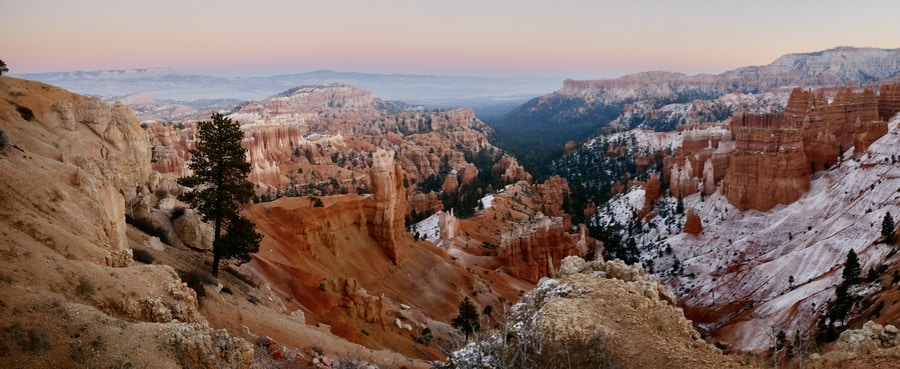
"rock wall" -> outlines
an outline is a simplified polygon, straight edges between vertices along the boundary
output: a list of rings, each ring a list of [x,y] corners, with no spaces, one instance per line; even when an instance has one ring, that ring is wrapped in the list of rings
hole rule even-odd
[[[758,116],[751,114],[736,115],[730,122],[731,131],[735,138],[735,150],[731,153],[725,181],[722,185],[722,191],[733,205],[743,210],[752,209],[765,211],[779,204],[786,204],[794,201],[809,188],[809,175],[814,171],[828,168],[838,163],[840,154],[854,146],[856,153],[864,152],[871,143],[887,133],[887,124],[881,117],[895,111],[893,105],[894,87],[884,86],[885,95],[882,100],[871,90],[867,89],[857,93],[849,90],[839,90],[830,103],[824,91],[812,92],[798,88],[793,90],[784,113]],[[880,106],[880,101],[885,101],[885,107]]]
[[[152,170],[150,166],[151,150],[146,134],[128,108],[120,105],[109,106],[96,98],[76,95],[51,86],[5,77],[0,82],[0,91],[7,96],[0,105],[1,119],[8,143],[3,151],[13,159],[13,151],[29,153],[24,157],[34,162],[17,167],[14,159],[4,160],[5,185],[15,188],[18,193],[5,198],[4,202],[32,201],[37,203],[29,207],[52,214],[53,222],[61,226],[90,230],[89,240],[108,250],[120,250],[128,248],[125,219],[126,205],[140,194],[141,187],[146,184]],[[50,205],[36,204],[45,200],[52,200]]]
[[[570,188],[566,179],[557,175],[553,175],[544,182],[533,185],[535,194],[535,198],[537,209],[547,215],[564,217],[567,221],[566,225],[570,227],[571,223],[568,215],[563,208],[563,205],[570,192]]]
[[[555,275],[557,266],[564,257],[574,255],[580,255],[576,243],[571,240],[561,217],[548,217],[540,215],[533,223],[528,223],[507,230],[501,238],[499,256],[504,269],[509,274],[524,280],[535,283],[542,277]]]
[[[682,146],[677,149],[674,155],[664,157],[663,162],[663,180],[668,184],[671,194],[676,197],[682,197],[702,191],[706,195],[712,194],[723,179],[730,164],[730,155],[734,148],[734,142],[731,131],[719,125],[691,125],[690,127],[679,129],[683,138]]]
[[[0,233],[6,235],[0,241],[5,256],[0,259],[0,269],[8,273],[0,294],[5,309],[19,313],[0,315],[0,324],[7,334],[19,334],[32,345],[5,345],[3,363],[29,368],[70,367],[118,367],[126,364],[138,367],[185,367],[214,368],[230,353],[244,367],[253,359],[253,345],[222,330],[212,330],[200,311],[195,291],[182,282],[173,268],[165,265],[144,265],[134,262],[131,246],[147,238],[126,224],[126,214],[131,215],[128,205],[139,202],[160,185],[151,168],[151,146],[147,135],[130,110],[119,105],[108,106],[95,98],[77,95],[52,86],[5,76],[0,79],[0,128],[7,140],[0,147]]]
[[[880,120],[888,121],[898,112],[900,112],[900,85],[885,85],[880,87],[878,98],[879,114]]]
[[[765,211],[779,204],[787,204],[793,202],[810,188],[810,167],[803,149],[803,138],[800,131],[794,128],[761,129],[757,128],[741,128],[736,133],[736,149],[731,155],[731,162],[722,186],[722,192],[734,206],[742,210],[755,209]],[[760,123],[757,119],[753,118],[750,122]]]

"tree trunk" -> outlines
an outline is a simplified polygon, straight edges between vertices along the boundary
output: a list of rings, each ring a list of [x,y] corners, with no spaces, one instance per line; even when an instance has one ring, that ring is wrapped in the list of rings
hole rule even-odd
[[[221,217],[217,217],[215,220],[213,247],[213,252],[212,275],[213,277],[217,278],[218,269],[221,253],[220,246],[218,241],[220,237],[221,232],[222,222]]]
[[[218,269],[220,256],[218,253],[214,252],[213,259],[212,272],[212,276],[216,278],[217,278]]]

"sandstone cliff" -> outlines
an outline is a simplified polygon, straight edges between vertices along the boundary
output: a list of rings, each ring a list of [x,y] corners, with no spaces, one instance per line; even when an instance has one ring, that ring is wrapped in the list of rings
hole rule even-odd
[[[755,116],[742,116],[732,121],[740,121],[741,126],[737,127],[732,122],[736,143],[735,150],[730,157],[730,162],[725,179],[722,185],[722,193],[740,210],[754,209],[766,211],[776,204],[786,204],[794,201],[809,189],[810,168],[804,148],[801,132],[797,128],[771,125],[764,119],[765,128],[754,128],[758,120]]]
[[[861,92],[839,90],[831,102],[827,101],[824,91],[814,92],[797,88],[793,91],[783,114],[767,115],[738,115],[732,118],[730,127],[735,139],[735,149],[732,153],[722,191],[736,207],[742,210],[751,209],[768,210],[777,204],[786,204],[794,201],[809,188],[809,175],[814,171],[832,167],[840,161],[844,152],[852,147],[857,155],[865,152],[869,145],[887,132],[887,123],[881,119],[880,115],[893,115],[890,101],[893,89],[885,86],[885,107],[880,107],[879,100],[874,91],[866,89]]]
[[[149,189],[151,150],[149,140],[128,108],[107,105],[96,99],[76,95],[52,86],[0,76],[0,127],[6,139],[0,149],[0,230],[4,235],[0,263],[4,287],[0,291],[5,310],[16,313],[0,316],[4,339],[3,354],[5,364],[18,367],[94,367],[149,366],[214,368],[225,362],[246,366],[254,357],[253,345],[222,330],[212,329],[200,311],[196,294],[182,282],[174,270],[168,266],[136,264],[131,257],[134,238],[126,224],[127,204]]]
[[[446,323],[457,313],[457,304],[465,295],[482,306],[501,307],[503,301],[516,300],[518,291],[530,289],[531,285],[502,273],[455,259],[444,250],[424,240],[416,240],[401,227],[392,229],[390,234],[382,223],[388,210],[379,190],[367,196],[353,194],[324,197],[324,207],[312,207],[304,198],[285,198],[249,207],[247,214],[258,226],[259,231],[265,235],[260,252],[254,255],[254,261],[240,268],[252,279],[270,284],[275,294],[284,300],[288,311],[299,311],[308,324],[317,324],[327,332],[374,350],[392,350],[412,358],[440,358],[442,353],[433,346],[412,346],[409,335],[418,335],[426,328],[433,332],[435,338],[450,341],[458,339],[457,332]],[[394,193],[395,200],[401,202],[401,193]]]

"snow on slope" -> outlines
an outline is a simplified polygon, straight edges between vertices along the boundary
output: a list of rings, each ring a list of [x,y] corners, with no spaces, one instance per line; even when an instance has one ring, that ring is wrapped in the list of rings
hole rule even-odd
[[[409,227],[409,232],[414,234],[419,233],[420,237],[441,247],[442,241],[440,235],[440,216],[443,211],[439,211],[419,222],[414,224]]]
[[[672,129],[677,125],[711,123],[725,120],[736,112],[751,112],[759,115],[783,111],[786,105],[789,94],[785,92],[776,93],[770,92],[759,94],[745,94],[737,92],[723,95],[717,98],[709,100],[695,100],[687,102],[673,103],[658,106],[658,102],[651,100],[638,101],[627,106],[622,114],[610,123],[614,126],[653,129],[664,127],[664,131]]]
[[[419,233],[420,237],[438,246],[442,246],[443,242],[440,236],[440,216],[443,211],[438,211],[420,222],[410,225],[408,231],[413,234]],[[494,194],[489,194],[479,199],[483,209],[487,209],[491,207],[494,198]],[[503,188],[500,192],[504,191],[508,186]]]
[[[852,249],[858,252],[864,275],[871,267],[884,263],[890,247],[879,243],[882,217],[887,212],[900,215],[900,166],[890,164],[900,138],[900,115],[889,123],[889,132],[855,160],[849,152],[838,167],[814,174],[810,191],[792,204],[779,206],[767,212],[752,211],[740,212],[718,193],[703,199],[697,194],[684,198],[685,209],[693,208],[701,217],[704,229],[700,236],[679,233],[685,217],[664,210],[673,207],[674,199],[664,199],[661,213],[636,237],[645,260],[652,260],[660,276],[670,276],[675,257],[683,263],[683,271],[667,280],[686,308],[708,309],[720,314],[720,319],[702,323],[711,329],[722,329],[725,341],[734,348],[745,350],[765,349],[772,343],[768,335],[773,328],[787,332],[808,332],[834,294],[834,288],[841,280],[841,271],[848,251]],[[633,208],[642,206],[633,198],[639,191],[633,191],[612,201],[612,212],[619,223],[627,222]],[[596,221],[609,222],[612,218],[602,214]],[[662,251],[671,246],[671,255]]]

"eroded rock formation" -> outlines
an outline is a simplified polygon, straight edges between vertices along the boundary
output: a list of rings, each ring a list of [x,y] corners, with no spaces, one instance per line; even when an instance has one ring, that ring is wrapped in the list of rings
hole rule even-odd
[[[370,175],[372,194],[375,204],[375,212],[373,220],[373,236],[379,243],[384,251],[395,264],[401,264],[399,252],[397,248],[397,239],[404,231],[404,216],[406,212],[406,191],[402,184],[403,173],[399,166],[394,163],[394,153],[390,151],[378,150],[373,155],[373,163]]]
[[[785,204],[793,202],[809,189],[810,166],[804,151],[803,137],[797,128],[785,124],[768,116],[758,117],[753,115],[736,117],[731,124],[735,133],[736,146],[730,157],[730,163],[725,180],[722,185],[722,192],[732,204],[742,210],[753,209],[766,211],[777,204]]]
[[[0,259],[0,269],[6,271],[0,295],[5,308],[19,313],[0,315],[0,327],[33,345],[6,345],[3,362],[25,367],[116,367],[121,365],[214,368],[232,353],[246,366],[255,352],[251,344],[222,330],[213,330],[200,312],[196,292],[181,281],[172,266],[138,264],[131,248],[141,244],[125,221],[131,204],[140,203],[160,185],[151,174],[151,147],[146,134],[128,109],[118,105],[108,106],[97,99],[76,95],[53,86],[3,76],[0,80],[0,128],[7,140],[0,148],[0,232],[6,235],[0,242],[6,256]],[[231,352],[217,342],[233,342]]]
[[[371,154],[379,148],[396,152],[395,162],[403,169],[403,185],[408,188],[408,201],[417,214],[427,214],[440,207],[432,200],[437,195],[419,192],[419,188],[426,179],[455,170],[454,178],[445,175],[445,192],[454,192],[475,179],[479,172],[473,164],[466,161],[466,155],[483,151],[500,153],[486,140],[492,129],[477,118],[471,109],[427,111],[423,108],[385,102],[372,96],[370,92],[346,85],[303,86],[245,106],[228,117],[241,124],[246,136],[242,145],[247,148],[252,170],[249,179],[257,185],[257,194],[270,199],[284,194],[321,195],[355,192],[369,184],[365,177],[373,164]],[[187,174],[188,152],[196,135],[193,121],[172,124],[152,123],[147,126],[154,146],[154,169],[180,176]],[[500,158],[493,170],[501,173],[505,181],[530,180],[531,176],[511,157]]]
[[[844,151],[854,146],[856,154],[864,152],[869,145],[887,132],[887,123],[879,117],[891,114],[893,87],[885,87],[885,107],[880,107],[879,100],[874,91],[867,89],[858,93],[847,90],[839,90],[830,104],[823,91],[813,92],[798,88],[793,91],[783,114],[757,116],[745,114],[733,117],[730,124],[735,140],[735,148],[730,157],[730,161],[722,191],[734,205],[743,210],[752,209],[766,211],[778,204],[786,204],[794,201],[809,188],[809,175],[814,171],[831,167],[837,163]]]
[[[701,218],[699,216],[693,209],[689,209],[686,214],[686,218],[683,229],[684,233],[693,234],[700,234],[703,230]]]
[[[524,167],[521,166],[515,158],[507,155],[504,155],[491,169],[496,173],[502,173],[500,176],[501,180],[508,182],[512,182],[525,181],[530,183],[532,180],[531,174],[526,171]]]

